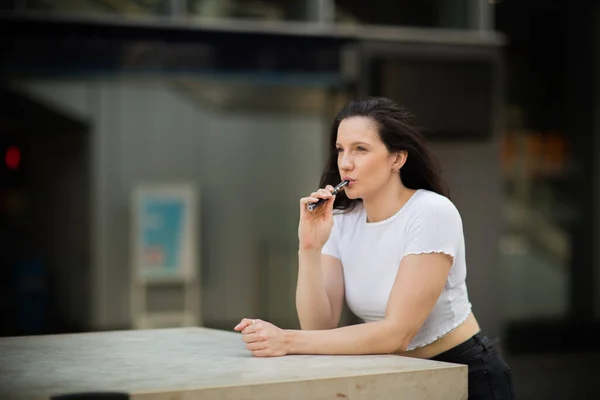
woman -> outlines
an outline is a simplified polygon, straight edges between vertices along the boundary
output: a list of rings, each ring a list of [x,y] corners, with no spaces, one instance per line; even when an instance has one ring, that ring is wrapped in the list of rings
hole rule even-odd
[[[465,283],[466,271],[464,238],[460,214],[450,200],[434,158],[418,129],[412,124],[410,115],[389,99],[377,98],[350,102],[335,119],[331,135],[331,158],[323,174],[320,189],[300,201],[299,243],[299,270],[296,299],[298,314],[302,330],[283,330],[265,321],[244,318],[234,329],[241,332],[247,348],[256,356],[279,356],[287,354],[384,354],[389,353],[469,365],[468,391],[471,399],[514,399],[514,387],[509,368],[488,338],[482,335],[476,319],[472,312]],[[338,328],[344,300],[350,308],[364,323]],[[332,195],[333,185],[347,179],[350,183],[336,196]],[[326,198],[326,203],[311,212],[307,210],[307,204]]]

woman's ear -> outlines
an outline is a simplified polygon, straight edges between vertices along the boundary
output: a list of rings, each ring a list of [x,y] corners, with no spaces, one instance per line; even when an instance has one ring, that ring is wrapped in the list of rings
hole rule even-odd
[[[408,152],[404,150],[396,153],[395,152],[395,156],[392,168],[394,172],[399,172],[406,162],[408,156]]]

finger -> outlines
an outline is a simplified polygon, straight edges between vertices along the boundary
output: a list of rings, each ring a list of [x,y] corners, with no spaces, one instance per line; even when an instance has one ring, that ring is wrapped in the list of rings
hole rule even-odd
[[[330,193],[333,192],[334,188],[332,185],[328,185],[324,188]]]
[[[333,196],[330,192],[325,191],[327,190],[321,189],[319,191],[311,193],[311,197],[324,198],[334,197]]]
[[[242,329],[242,334],[249,334],[254,333],[258,331],[262,328],[262,324],[260,320],[255,320],[255,321],[253,324],[251,321],[250,325],[249,325]]]
[[[248,323],[246,319],[242,319],[233,329],[236,331],[240,331],[244,329],[248,324]]]
[[[243,334],[242,336],[242,340],[246,343],[250,343],[254,342],[265,341],[266,337],[262,334],[259,332],[253,332],[255,333]]]
[[[251,351],[251,354],[256,357],[276,357],[280,356],[278,354],[274,354],[270,349],[261,349],[257,350]]]
[[[260,341],[256,342],[246,343],[245,348],[251,351],[264,350],[268,349],[268,342],[264,341]]]
[[[252,319],[244,318],[234,327],[234,330],[239,331],[241,331],[253,323],[253,321]]]
[[[251,351],[251,354],[256,357],[268,357],[268,356],[267,352],[261,349],[257,349],[259,350],[255,350]]]
[[[321,199],[314,197],[305,197],[300,199],[300,204],[303,205],[310,203],[312,203],[316,202]]]

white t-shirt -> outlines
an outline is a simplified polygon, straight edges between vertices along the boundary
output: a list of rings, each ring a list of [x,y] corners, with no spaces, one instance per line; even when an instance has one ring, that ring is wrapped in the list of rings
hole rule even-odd
[[[438,252],[449,254],[454,258],[445,286],[432,311],[410,344],[408,350],[429,344],[456,328],[468,317],[471,309],[465,281],[466,275],[465,249],[462,222],[459,212],[449,199],[431,191],[420,188],[396,214],[383,221],[368,223],[362,202],[357,202],[354,209],[350,211],[334,210],[334,224],[330,237],[322,249],[322,253],[331,255],[341,260],[343,267],[346,302],[353,313],[365,322],[377,321],[385,318],[386,306],[402,259],[405,255]]]

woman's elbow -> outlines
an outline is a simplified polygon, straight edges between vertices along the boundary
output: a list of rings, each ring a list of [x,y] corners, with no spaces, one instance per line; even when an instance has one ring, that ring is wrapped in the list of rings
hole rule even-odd
[[[407,339],[400,339],[396,338],[396,339],[392,341],[388,347],[389,347],[389,353],[392,354],[403,353],[407,351],[409,347],[411,340]]]
[[[393,328],[389,343],[390,353],[402,353],[407,351],[413,339],[417,332],[409,332],[405,329]]]
[[[400,340],[397,344],[396,348],[395,353],[403,353],[407,351],[409,347],[411,342],[412,342],[412,338],[405,338],[404,340]]]

